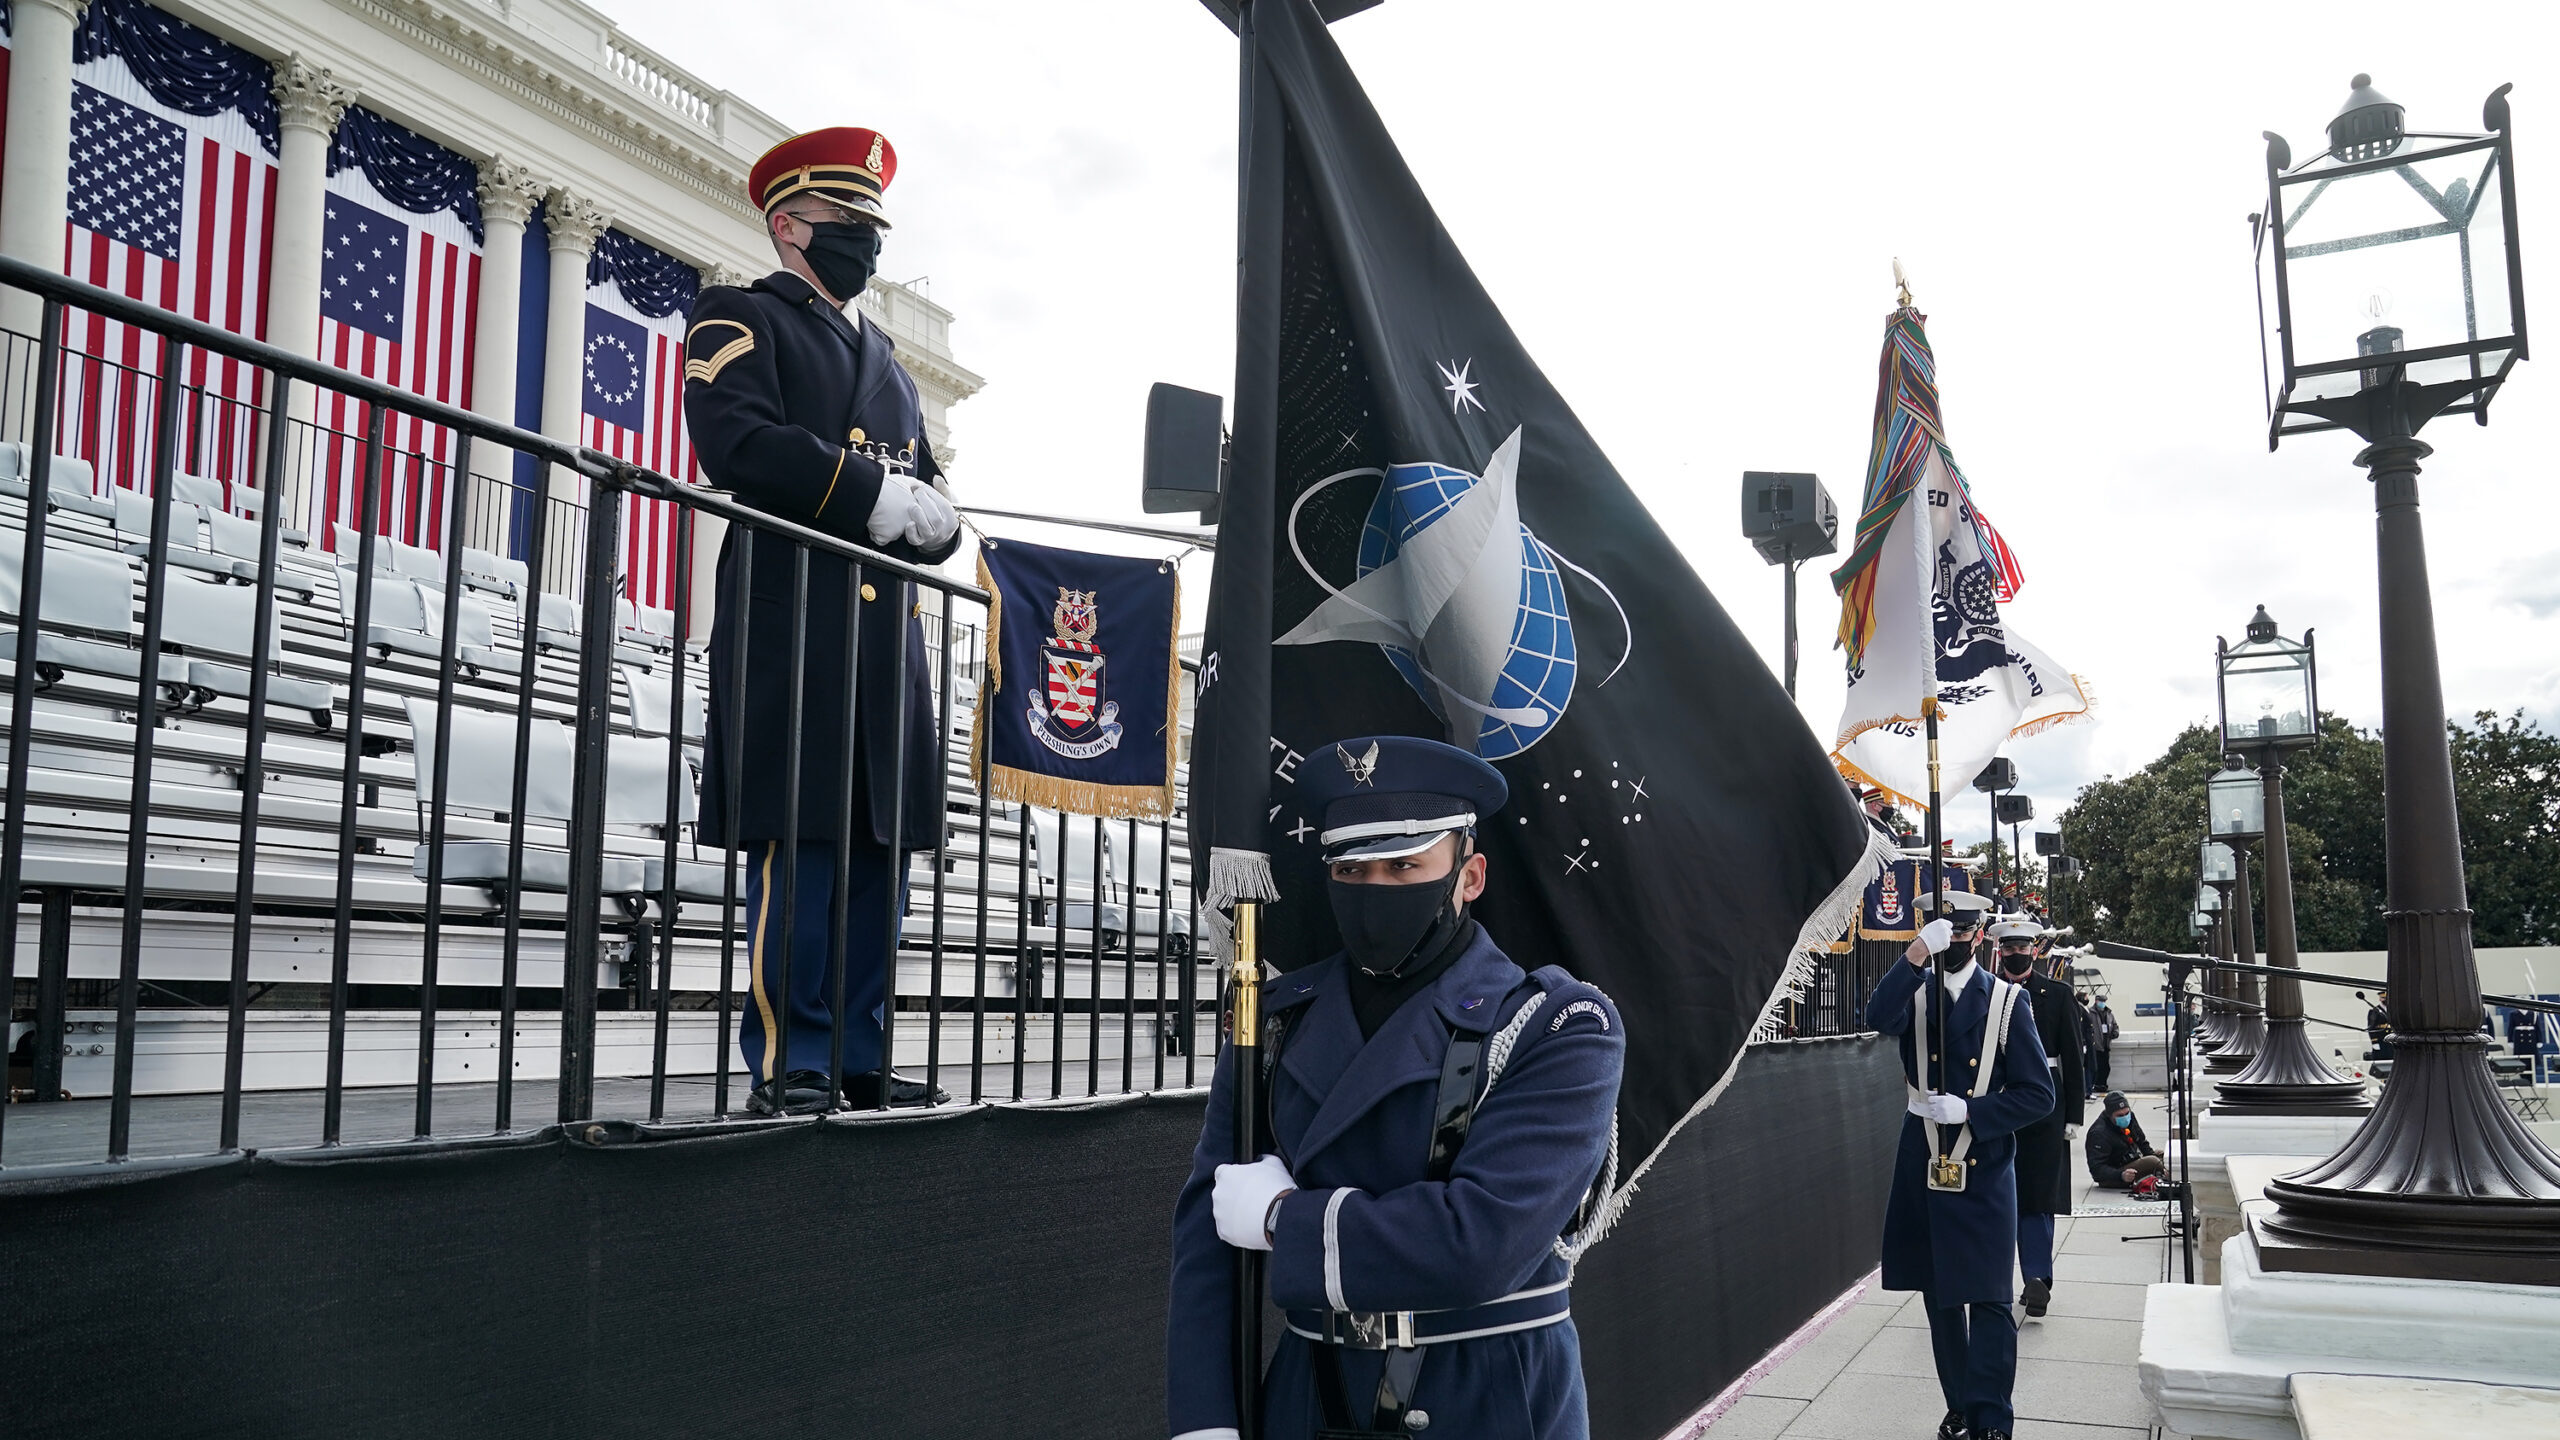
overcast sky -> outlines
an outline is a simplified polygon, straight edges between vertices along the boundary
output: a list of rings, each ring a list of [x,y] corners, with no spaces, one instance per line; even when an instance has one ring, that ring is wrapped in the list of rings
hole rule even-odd
[[[2264,602],[2289,632],[2318,627],[2324,703],[2365,726],[2379,721],[2371,499],[2349,435],[2316,436],[2267,454],[2246,215],[2262,206],[2264,129],[2310,155],[2359,68],[2409,110],[2412,129],[2479,129],[2482,97],[2512,80],[2529,312],[2560,325],[2551,269],[2560,177],[2539,164],[2560,124],[2560,30],[2548,6],[2054,7],[1711,6],[1611,0],[1393,0],[1334,29],[1443,220],[1537,360],[1774,669],[1780,652],[1780,580],[1737,535],[1740,471],[1815,470],[1852,520],[1860,491],[1893,258],[1904,261],[1936,350],[1950,444],[2030,577],[2010,620],[2092,686],[2098,715],[2014,745],[2025,788],[2049,820],[2087,780],[2136,768],[2213,709],[2212,648]],[[989,380],[951,419],[966,501],[1136,519],[1144,394],[1156,379],[1225,394],[1231,387],[1235,42],[1195,0],[884,0],[803,4],[600,0],[639,39],[794,126],[874,125],[899,151],[884,274],[930,277],[959,358]],[[2521,366],[2486,427],[2439,420],[2423,487],[2448,707],[2560,715],[2560,536],[2554,533],[2553,358]],[[1802,712],[1826,742],[1840,715],[1835,605],[1818,563],[1804,571]],[[1950,834],[1979,837],[1978,805],[1952,807]],[[1205,599],[1206,565],[1186,569],[1193,625]]]

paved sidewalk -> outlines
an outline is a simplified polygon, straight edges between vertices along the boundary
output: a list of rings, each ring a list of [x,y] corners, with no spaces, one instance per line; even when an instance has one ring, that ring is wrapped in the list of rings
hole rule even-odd
[[[2145,1205],[2140,1215],[2077,1215],[2057,1221],[2055,1293],[2045,1318],[2021,1318],[2015,1401],[2018,1440],[2145,1440],[2161,1435],[2140,1392],[2136,1370],[2146,1285],[2172,1278],[2177,1252],[2163,1231],[2167,1205]],[[1875,1290],[1871,1279],[1864,1295],[1748,1390],[1704,1435],[1717,1440],[1929,1440],[1945,1409],[1935,1377],[1925,1315],[1916,1294]],[[2132,1096],[2146,1132],[2163,1145],[2166,1127],[2161,1096]],[[2074,1202],[2077,1209],[2127,1209],[2133,1204],[2119,1192],[2097,1191],[2084,1183]]]

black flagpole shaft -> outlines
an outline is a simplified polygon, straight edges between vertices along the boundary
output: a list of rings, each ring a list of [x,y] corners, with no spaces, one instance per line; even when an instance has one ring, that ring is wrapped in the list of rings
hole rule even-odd
[[[1233,907],[1233,961],[1231,979],[1231,1035],[1235,1105],[1235,1163],[1250,1164],[1258,1160],[1263,1143],[1258,1128],[1260,1111],[1259,1012],[1260,968],[1257,902],[1243,901]],[[1238,1249],[1235,1332],[1239,1433],[1242,1440],[1259,1440],[1264,1252]]]

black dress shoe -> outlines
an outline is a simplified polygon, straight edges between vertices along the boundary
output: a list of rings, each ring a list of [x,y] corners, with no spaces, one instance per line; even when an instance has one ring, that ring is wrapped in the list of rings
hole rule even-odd
[[[950,1094],[937,1086],[929,1091],[922,1081],[892,1071],[890,1101],[891,1107],[913,1107],[950,1102]],[[881,1072],[873,1071],[843,1077],[843,1089],[847,1100],[855,1109],[878,1108],[880,1101]]]
[[[1973,1433],[1973,1440],[2012,1440],[2011,1432],[2006,1430],[1990,1429]]]
[[[1968,1432],[1961,1413],[1950,1410],[1943,1418],[1936,1434],[1936,1440],[1968,1440]]]
[[[2051,1282],[2037,1278],[2029,1278],[2025,1283],[2022,1294],[2025,1313],[2031,1317],[2043,1317],[2047,1311],[2051,1294]]]
[[[779,1082],[777,1099],[777,1082],[768,1081],[756,1087],[747,1100],[750,1113],[764,1116],[818,1114],[830,1108],[826,1074],[813,1070],[792,1070]]]

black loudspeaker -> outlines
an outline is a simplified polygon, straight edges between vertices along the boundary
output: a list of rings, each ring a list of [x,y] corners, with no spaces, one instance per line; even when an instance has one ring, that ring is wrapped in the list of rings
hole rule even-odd
[[[2055,877],[2066,878],[2076,878],[2084,872],[2081,861],[2076,858],[2065,855],[2055,855],[2049,862],[2049,873]]]
[[[1995,796],[1994,801],[1996,823],[2006,825],[2022,824],[2035,818],[2032,797],[2010,793],[2003,793]]]
[[[1742,531],[1764,560],[1772,564],[1785,563],[1791,554],[1796,561],[1831,554],[1837,550],[1838,515],[1834,502],[1815,475],[1807,473],[1744,472],[1741,501]]]
[[[1971,786],[1978,791],[1990,792],[2014,789],[2018,782],[2016,768],[2013,761],[2007,757],[1996,757],[1974,779]]]
[[[1152,514],[1198,512],[1204,525],[1217,523],[1226,462],[1226,438],[1222,423],[1222,401],[1219,396],[1159,382],[1150,389],[1146,417],[1142,502],[1144,512]]]
[[[2036,832],[2034,836],[2035,852],[2038,856],[2051,857],[2063,855],[2062,839],[2058,832]]]

